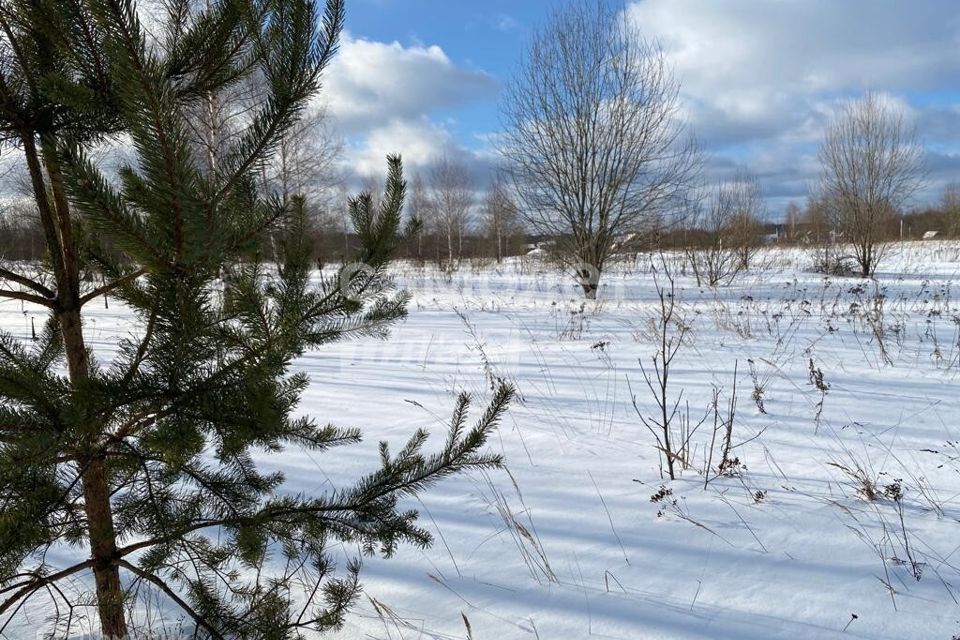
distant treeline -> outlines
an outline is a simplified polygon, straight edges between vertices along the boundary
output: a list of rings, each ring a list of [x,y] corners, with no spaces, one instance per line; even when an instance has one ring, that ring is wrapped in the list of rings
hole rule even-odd
[[[511,225],[502,227],[498,235],[496,229],[484,225],[474,230],[463,232],[454,243],[454,255],[450,257],[448,239],[445,233],[425,225],[407,235],[399,253],[401,258],[446,265],[469,259],[505,257],[526,254],[534,245],[536,238],[529,237],[511,221]],[[8,201],[0,206],[0,261],[35,261],[43,259],[45,248],[43,230],[32,201]],[[315,261],[321,266],[349,261],[360,247],[360,242],[347,222],[329,213],[315,212],[309,232],[315,240]],[[261,247],[261,255],[268,260],[272,254],[273,244],[268,238]]]
[[[755,221],[713,228],[699,220],[682,220],[674,224],[663,225],[642,243],[631,243],[631,249],[678,249],[703,247],[722,241],[756,245],[814,245],[843,240],[821,205],[811,200],[802,208],[792,204],[788,208],[784,220],[779,222]],[[399,257],[410,260],[443,265],[455,264],[462,260],[490,259],[523,255],[539,247],[549,252],[550,238],[525,233],[517,219],[511,218],[511,224],[498,235],[491,224],[465,231],[457,238],[452,259],[447,236],[433,225],[426,225],[406,238]],[[878,227],[879,240],[918,240],[935,233],[936,238],[960,238],[960,191],[949,187],[941,202],[898,215],[892,211]],[[0,205],[0,260],[29,261],[42,259],[44,250],[43,231],[31,202],[12,200]],[[315,240],[315,259],[318,265],[336,264],[349,259],[359,247],[359,242],[346,223],[329,214],[315,213],[311,233]],[[271,249],[268,242],[261,250],[269,258]]]

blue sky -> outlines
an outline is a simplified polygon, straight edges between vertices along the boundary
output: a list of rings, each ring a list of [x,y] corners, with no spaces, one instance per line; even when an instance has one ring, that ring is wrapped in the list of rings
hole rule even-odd
[[[374,40],[398,40],[404,43],[420,43],[439,44],[459,64],[479,66],[494,73],[506,73],[516,60],[532,27],[542,21],[553,3],[541,0],[486,0],[480,3],[461,0],[355,0],[348,6],[347,29],[357,35]]]
[[[816,146],[825,124],[843,101],[868,89],[882,94],[904,112],[930,150],[929,178],[919,200],[934,200],[947,182],[960,179],[960,1],[948,0],[641,0],[624,4],[630,17],[648,37],[659,41],[682,84],[683,114],[707,153],[709,177],[720,179],[744,169],[758,175],[774,218],[791,200],[801,203],[817,175]],[[347,36],[340,56],[328,73],[326,97],[334,120],[349,146],[344,169],[356,176],[379,172],[385,152],[402,152],[413,171],[421,170],[440,154],[457,155],[473,166],[478,179],[497,161],[490,140],[498,132],[498,92],[519,61],[531,35],[560,0],[348,0]]]
[[[346,29],[350,37],[380,43],[396,43],[408,48],[437,46],[459,68],[489,76],[491,89],[452,105],[440,104],[432,108],[428,106],[424,113],[453,136],[457,144],[465,149],[476,150],[487,147],[483,137],[499,129],[498,104],[498,89],[514,70],[534,29],[541,24],[556,3],[546,0],[488,0],[480,3],[458,0],[354,0],[348,4]],[[352,142],[362,141],[364,132],[351,132]]]

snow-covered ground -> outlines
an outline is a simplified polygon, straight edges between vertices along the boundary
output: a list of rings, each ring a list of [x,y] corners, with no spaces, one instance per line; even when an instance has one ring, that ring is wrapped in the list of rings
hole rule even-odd
[[[693,425],[708,418],[690,438],[689,465],[673,482],[662,478],[655,441],[640,419],[658,411],[638,363],[650,370],[657,348],[654,325],[659,306],[649,257],[606,276],[598,302],[585,304],[569,281],[541,265],[515,263],[443,276],[431,269],[397,266],[397,283],[414,293],[409,317],[386,342],[367,340],[331,346],[298,362],[314,379],[301,408],[319,419],[364,429],[365,443],[317,457],[293,451],[261,461],[284,470],[293,491],[312,491],[343,484],[377,465],[376,441],[401,442],[419,425],[441,435],[457,392],[471,391],[479,408],[497,376],[514,382],[520,394],[492,447],[505,455],[508,470],[452,478],[412,503],[437,539],[430,550],[404,548],[392,559],[369,558],[364,565],[365,593],[338,638],[421,639],[757,639],[847,638],[950,640],[960,633],[960,301],[952,291],[960,273],[960,244],[926,243],[894,248],[876,281],[824,277],[807,272],[804,254],[793,250],[763,252],[762,266],[720,290],[701,289],[675,264],[677,313],[688,330],[670,374],[668,394]],[[731,458],[739,460],[728,475],[703,477],[714,431],[714,394],[722,419],[736,399]],[[102,358],[109,358],[116,336],[129,329],[122,308],[92,310],[87,333]],[[27,337],[31,311],[14,302],[0,304],[0,326]],[[720,432],[712,465],[719,463]],[[871,486],[881,495],[864,499]]]

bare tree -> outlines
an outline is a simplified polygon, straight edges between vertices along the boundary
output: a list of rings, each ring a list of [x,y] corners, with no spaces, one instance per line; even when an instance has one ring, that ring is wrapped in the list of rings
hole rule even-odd
[[[823,199],[812,193],[808,198],[802,214],[802,221],[807,230],[809,243],[817,245],[830,242],[835,239],[835,235],[830,217],[828,212],[828,208]]]
[[[350,247],[350,237],[352,230],[352,223],[348,204],[349,200],[349,196],[345,184],[341,183],[337,189],[337,205],[334,210],[335,212],[335,223],[338,225],[343,244],[343,248],[341,256],[341,261],[346,261],[351,254]]]
[[[754,254],[758,246],[762,227],[761,219],[764,208],[763,196],[758,181],[752,176],[742,171],[733,181],[726,184],[719,194],[722,201],[721,208],[726,217],[723,238],[737,253],[741,269],[749,269]]]
[[[462,254],[464,237],[473,200],[473,192],[468,167],[444,154],[430,169],[430,185],[432,192],[433,203],[447,241],[447,257],[449,266],[459,260]]]
[[[330,239],[325,237],[338,225],[338,209],[346,216],[347,199],[338,188],[343,179],[336,165],[343,153],[343,140],[333,129],[324,104],[315,100],[302,109],[297,119],[277,140],[269,155],[255,169],[262,192],[276,195],[286,205],[296,196],[304,197],[309,221],[309,232],[318,240],[327,239],[316,244],[318,266],[322,266],[324,254],[329,252]],[[189,116],[186,120],[190,130],[193,152],[202,170],[212,176],[218,173],[228,151],[243,134],[256,124],[254,120],[271,93],[270,82],[262,72],[255,71],[236,82],[206,93],[186,106]],[[183,0],[176,2],[160,0],[155,7],[156,11],[166,12],[171,19],[183,19],[190,23],[210,13],[216,3],[211,0]]]
[[[517,231],[518,210],[513,198],[504,182],[502,174],[498,172],[495,176],[486,197],[483,211],[488,232],[495,246],[497,263],[503,262],[505,243],[509,237]]]
[[[338,198],[339,192],[337,188],[343,181],[336,163],[342,155],[343,145],[341,138],[334,133],[324,107],[320,105],[310,105],[303,110],[299,120],[295,123],[278,139],[274,152],[260,164],[259,171],[262,190],[278,197],[284,205],[289,205],[297,197],[303,197],[307,214],[308,232],[317,239],[323,238],[338,225],[336,209],[347,210],[347,198]],[[323,266],[324,260],[324,243],[318,243],[315,247],[318,268]],[[379,182],[368,193],[381,194]],[[271,240],[272,251],[276,248]]]
[[[951,182],[946,185],[940,201],[940,209],[947,217],[947,227],[945,231],[952,236],[956,236],[960,230],[960,182]]]
[[[739,209],[743,196],[741,182],[718,182],[714,187],[695,194],[687,200],[685,218],[685,248],[686,258],[699,286],[706,285],[712,287],[728,284],[745,268],[742,252],[742,223]]]
[[[263,76],[255,71],[235,82],[212,89],[205,89],[198,99],[185,106],[188,115],[186,123],[190,130],[193,151],[200,167],[208,176],[216,174],[224,154],[228,152],[231,145],[249,124],[270,93]],[[196,25],[200,23],[212,10],[215,2],[211,0],[157,0],[149,4],[149,13],[165,16],[170,24]],[[160,49],[167,51],[175,50],[177,40],[182,37],[183,29],[168,29],[153,36]]]
[[[333,198],[341,178],[336,165],[343,152],[343,141],[332,129],[324,106],[314,106],[306,110],[294,127],[282,137],[271,163],[265,167],[267,181],[285,202],[294,196],[304,196],[308,202],[318,206],[327,204]]]
[[[873,274],[883,256],[883,247],[881,233],[884,223],[894,216],[922,184],[924,152],[918,141],[916,131],[905,124],[902,113],[876,95],[867,94],[864,98],[848,103],[828,128],[819,152],[822,169],[820,193],[836,226],[844,241],[852,245],[853,255],[862,276],[867,277]]]
[[[830,207],[822,195],[815,192],[809,195],[801,216],[801,221],[805,231],[801,241],[809,248],[809,253],[812,260],[812,270],[818,273],[841,276],[851,276],[856,272],[851,255],[844,252],[844,248],[841,244],[842,235],[838,230]]]
[[[334,132],[324,104],[315,101],[305,106],[294,125],[278,140],[270,156],[258,168],[260,187],[288,202],[295,196],[304,196],[316,219],[318,211],[332,208],[341,178],[336,165],[343,152],[343,139]],[[240,135],[254,125],[253,119],[270,93],[269,82],[262,73],[252,73],[241,81],[213,92],[206,92],[203,97],[190,105],[189,123],[195,152],[204,170],[216,174],[222,157]],[[167,10],[185,10],[200,17],[211,10],[212,0],[163,3]]]
[[[697,172],[697,154],[678,119],[678,86],[659,46],[644,39],[626,15],[597,0],[582,0],[556,13],[535,37],[519,72],[507,89],[502,109],[505,128],[501,151],[517,191],[525,218],[535,232],[552,237],[562,264],[574,272],[587,298],[595,298],[602,269],[614,251],[629,251],[653,225],[659,223]]]
[[[791,242],[796,242],[799,237],[799,228],[802,222],[802,218],[803,214],[801,209],[795,202],[791,201],[787,206],[785,212],[785,223],[787,239]]]
[[[434,204],[428,194],[422,175],[418,172],[413,178],[408,203],[408,213],[409,219],[419,221],[416,234],[416,255],[418,262],[423,262],[423,248],[424,237],[428,230],[435,229],[436,225]]]

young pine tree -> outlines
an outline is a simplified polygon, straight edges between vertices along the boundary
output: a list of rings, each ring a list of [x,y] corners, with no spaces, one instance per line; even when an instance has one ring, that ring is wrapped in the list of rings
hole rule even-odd
[[[318,88],[321,74],[335,52],[344,14],[342,0],[328,0],[321,16],[311,0],[219,0],[198,11],[193,0],[168,0],[167,14],[145,29],[133,0],[5,0],[0,7],[0,129],[7,143],[23,151],[47,245],[42,277],[0,265],[0,296],[46,307],[50,321],[33,345],[0,333],[0,626],[35,596],[51,597],[61,608],[72,592],[64,583],[92,585],[103,637],[124,639],[137,627],[130,614],[134,592],[147,586],[183,613],[202,638],[288,638],[337,626],[359,590],[356,560],[336,571],[330,550],[351,542],[367,553],[390,553],[401,543],[427,544],[431,539],[399,501],[450,473],[499,462],[481,450],[513,394],[504,384],[473,428],[466,425],[469,398],[459,398],[448,437],[432,454],[424,451],[428,434],[419,430],[396,455],[381,444],[382,467],[350,486],[316,496],[285,493],[283,475],[258,471],[253,450],[279,452],[290,446],[319,451],[359,441],[359,431],[323,425],[294,413],[308,378],[290,365],[303,352],[354,335],[381,335],[405,313],[406,294],[392,292],[384,269],[398,244],[405,187],[399,158],[390,158],[387,185],[375,208],[370,193],[350,201],[350,213],[363,248],[354,260],[367,266],[311,286],[303,198],[285,201],[257,191],[255,174]],[[192,143],[186,116],[197,103],[253,74],[260,74],[269,94],[210,171]],[[84,308],[107,293],[123,301],[138,325],[110,362],[98,362],[85,340]],[[110,180],[90,157],[91,147],[108,140],[127,140],[136,158]],[[275,263],[257,259],[267,233],[274,239]],[[74,549],[75,563],[54,564],[52,550]]]

